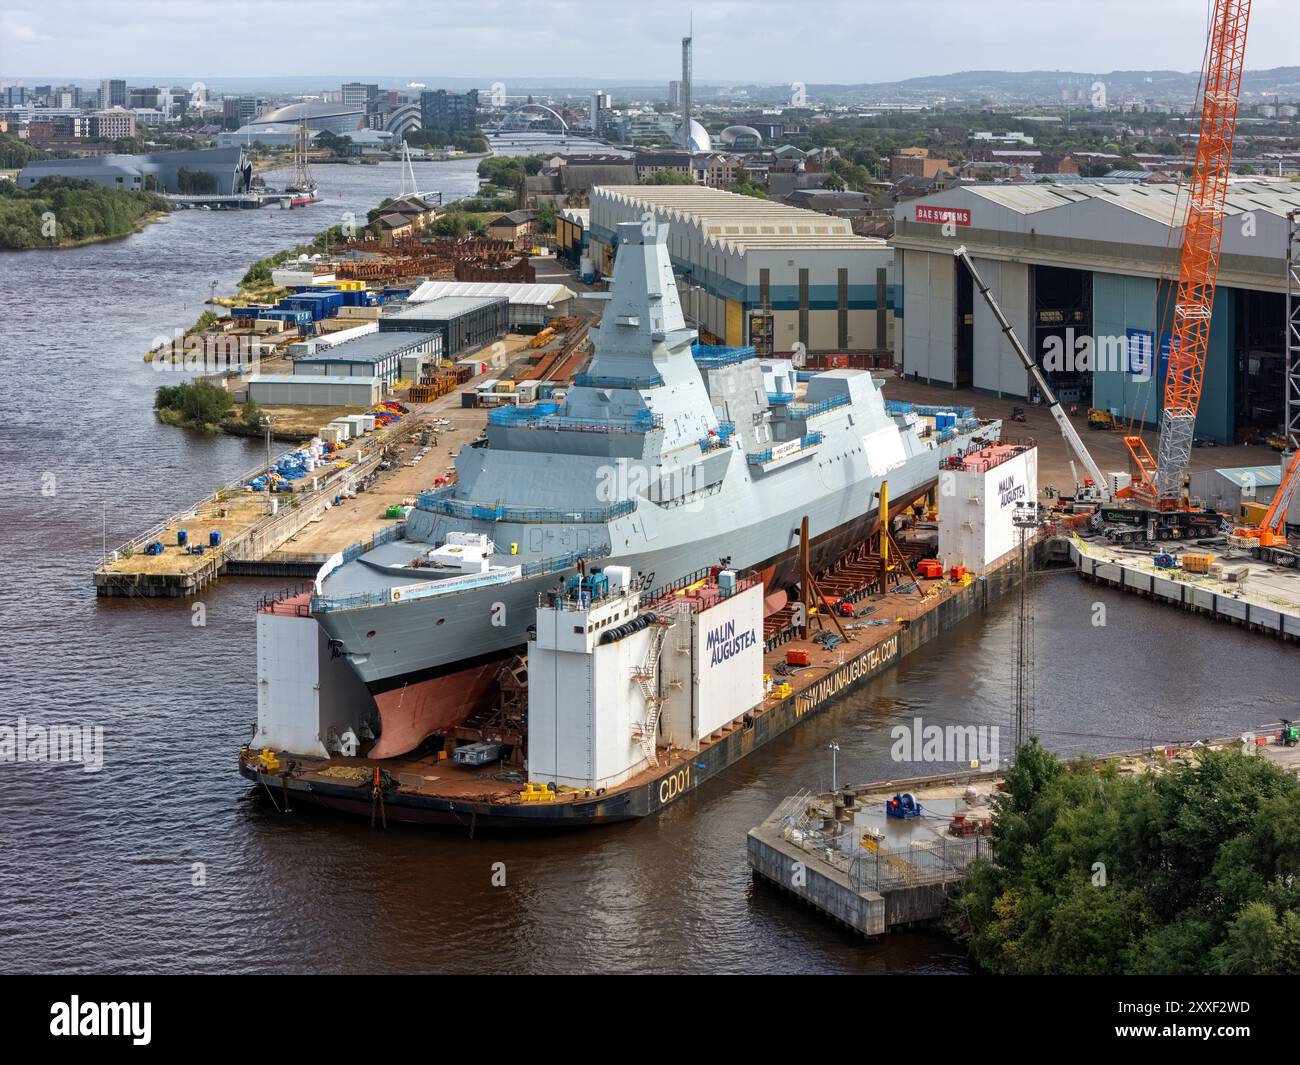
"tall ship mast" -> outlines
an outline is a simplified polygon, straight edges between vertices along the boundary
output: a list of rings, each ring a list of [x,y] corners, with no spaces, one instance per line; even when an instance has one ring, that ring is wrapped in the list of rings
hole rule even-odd
[[[319,199],[317,185],[311,173],[308,161],[308,153],[309,141],[306,124],[300,121],[294,148],[294,175],[291,183],[287,185],[285,191],[294,194],[293,206],[314,202]]]

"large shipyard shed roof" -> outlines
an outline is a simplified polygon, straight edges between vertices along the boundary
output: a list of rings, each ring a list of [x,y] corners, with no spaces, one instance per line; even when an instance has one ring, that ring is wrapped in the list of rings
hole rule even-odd
[[[973,254],[984,258],[1176,279],[1187,191],[1174,183],[1084,183],[1055,184],[965,184],[896,206],[896,232],[889,242],[898,249],[950,254],[956,243],[966,244]],[[1240,287],[1277,290],[1285,289],[1286,213],[1300,209],[1300,185],[1289,180],[1231,179],[1227,189],[1219,283]]]
[[[573,298],[575,293],[562,284],[538,283],[425,281],[410,294],[407,303],[423,302],[448,296],[461,297],[505,297],[514,306],[551,306]]]
[[[805,250],[880,247],[883,241],[854,234],[849,220],[748,196],[700,186],[601,186],[593,189],[593,216],[600,213],[595,201],[599,197],[643,209],[653,209],[664,215],[669,222],[684,222],[698,229],[702,236],[731,251],[766,250]]]
[[[1107,183],[1048,184],[1016,185],[1010,184],[963,186],[964,190],[984,200],[1001,205],[1018,213],[1028,215],[1087,200],[1097,200],[1120,211],[1132,212],[1166,225],[1173,219],[1181,226],[1186,210],[1186,197],[1183,189],[1173,183]],[[1279,183],[1254,181],[1230,182],[1227,192],[1226,217],[1246,212],[1263,211],[1283,217],[1291,210],[1300,209],[1300,185],[1290,181]],[[897,217],[906,217],[908,205],[904,204],[897,209]]]

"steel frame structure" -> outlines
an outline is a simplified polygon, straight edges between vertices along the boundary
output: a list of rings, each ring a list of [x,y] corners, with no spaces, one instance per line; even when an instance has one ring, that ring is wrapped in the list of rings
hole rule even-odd
[[[1286,267],[1287,273],[1285,354],[1286,358],[1286,393],[1284,433],[1288,452],[1300,451],[1300,211],[1293,210],[1287,214],[1287,238]]]

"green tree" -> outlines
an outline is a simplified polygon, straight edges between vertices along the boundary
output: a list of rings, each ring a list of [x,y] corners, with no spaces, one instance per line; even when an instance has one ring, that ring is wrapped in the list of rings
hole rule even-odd
[[[152,193],[105,188],[91,181],[63,178],[47,178],[28,188],[20,188],[13,182],[0,182],[0,247],[26,248],[94,238],[121,236],[133,232],[148,215],[169,210],[168,200]]]
[[[458,212],[449,212],[436,220],[431,227],[434,234],[438,236],[459,238],[466,234],[468,224],[464,215]]]
[[[697,184],[690,175],[680,170],[669,168],[661,168],[654,173],[647,184],[659,186],[676,185],[692,185]]]
[[[170,420],[194,427],[207,427],[219,425],[233,405],[230,394],[224,389],[206,382],[199,382],[158,387],[155,397],[155,406],[161,417],[168,412],[174,416]]]
[[[997,863],[976,862],[957,904],[963,935],[975,958],[990,971],[1012,973],[1300,973],[1300,784],[1264,760],[1232,752],[1200,751],[1197,762],[1135,777],[1120,776],[1113,764],[1085,762],[1064,766],[1034,741],[1020,750],[996,804],[992,844]]]

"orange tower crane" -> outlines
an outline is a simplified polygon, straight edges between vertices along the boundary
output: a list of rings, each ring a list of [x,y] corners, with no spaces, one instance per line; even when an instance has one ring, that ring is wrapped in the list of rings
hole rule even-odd
[[[1222,237],[1224,207],[1236,122],[1251,0],[1215,0],[1202,82],[1200,131],[1188,192],[1178,282],[1163,401],[1157,458],[1153,459],[1141,436],[1124,437],[1134,470],[1134,482],[1128,494],[1150,505],[1168,509],[1181,506],[1183,479],[1190,462],[1196,416],[1201,396]]]

